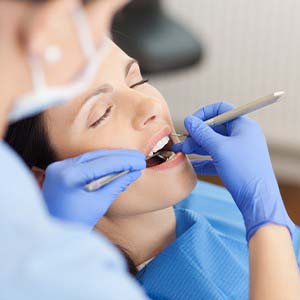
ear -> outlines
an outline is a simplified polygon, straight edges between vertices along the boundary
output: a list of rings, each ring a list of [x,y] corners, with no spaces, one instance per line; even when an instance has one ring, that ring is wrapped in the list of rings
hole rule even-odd
[[[50,1],[45,1],[42,4],[38,5],[35,4],[29,15],[26,20],[28,19],[23,29],[24,40],[26,41],[26,46],[30,49],[32,53],[41,55],[44,52],[45,48],[51,44],[51,36],[53,40],[53,33],[57,32],[61,25],[61,21],[70,18],[70,14],[74,9],[80,5],[81,1],[79,0],[54,0]]]
[[[45,170],[42,169],[34,166],[35,167],[31,167],[33,168],[31,169],[34,176],[40,188],[42,188],[43,183],[45,178]]]

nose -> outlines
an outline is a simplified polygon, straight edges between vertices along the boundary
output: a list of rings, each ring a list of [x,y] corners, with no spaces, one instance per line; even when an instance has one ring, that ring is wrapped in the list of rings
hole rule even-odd
[[[134,129],[138,130],[142,130],[146,128],[155,122],[161,117],[162,113],[162,105],[160,101],[159,100],[147,95],[142,94],[138,92],[135,92],[134,111],[134,113],[132,121]]]

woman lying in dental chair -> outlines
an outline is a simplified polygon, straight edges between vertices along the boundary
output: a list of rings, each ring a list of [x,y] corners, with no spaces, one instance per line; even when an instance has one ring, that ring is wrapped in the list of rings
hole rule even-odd
[[[166,163],[157,157],[147,161],[147,168],[142,172],[142,176],[120,195],[96,225],[94,229],[100,231],[126,254],[131,271],[143,286],[151,299],[247,299],[249,291],[248,250],[243,220],[237,207],[225,189],[201,182],[197,182],[194,170],[185,155],[180,152]],[[138,63],[130,58],[110,41],[110,49],[94,84],[81,96],[67,103],[50,109],[44,113],[13,125],[9,129],[6,140],[23,158],[34,174],[38,182],[42,187],[46,168],[52,163],[98,149],[134,149],[142,152],[147,156],[155,148],[162,147],[166,150],[171,150],[172,145],[179,141],[169,137],[174,130],[168,106],[162,95],[141,76]],[[293,237],[295,254],[299,259],[299,229],[296,227]]]

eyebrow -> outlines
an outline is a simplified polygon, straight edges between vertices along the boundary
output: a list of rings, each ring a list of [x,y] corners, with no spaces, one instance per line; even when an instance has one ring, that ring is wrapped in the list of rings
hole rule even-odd
[[[108,84],[104,84],[94,90],[89,94],[85,97],[84,98],[82,102],[79,105],[74,114],[73,119],[75,120],[82,110],[87,103],[95,96],[100,95],[100,94],[109,92],[113,90],[112,86]]]
[[[112,88],[111,86],[107,84],[103,84],[103,85],[99,87],[87,96],[83,102],[82,101],[81,107],[94,96],[98,95],[101,93],[103,93],[108,92],[112,90]],[[138,64],[138,61],[134,59],[130,59],[125,68],[125,77],[127,76],[133,64]]]
[[[81,105],[81,107],[92,98],[95,96],[96,96],[102,93],[106,93],[112,91],[113,89],[111,85],[107,84],[104,84],[92,91],[86,98],[85,96],[85,99]]]
[[[113,89],[111,85],[107,84],[103,84],[92,92],[87,96],[84,99],[80,105],[78,109],[74,115],[74,119],[76,119],[77,116],[80,112],[86,103],[94,97],[102,93],[106,93],[112,90]],[[126,78],[133,64],[138,64],[138,61],[134,59],[130,59],[127,64],[125,68],[125,76]]]

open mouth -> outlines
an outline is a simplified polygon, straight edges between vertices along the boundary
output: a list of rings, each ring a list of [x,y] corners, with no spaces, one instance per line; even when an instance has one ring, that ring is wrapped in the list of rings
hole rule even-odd
[[[158,142],[158,143],[153,149],[149,155],[149,157],[146,162],[147,169],[164,163],[169,160],[170,160],[176,156],[176,152],[175,154],[171,149],[173,144],[172,137],[168,136],[166,136]]]

